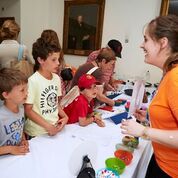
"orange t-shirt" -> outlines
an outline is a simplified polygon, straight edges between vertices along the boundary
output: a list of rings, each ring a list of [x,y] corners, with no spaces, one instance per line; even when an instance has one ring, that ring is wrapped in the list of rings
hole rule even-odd
[[[154,128],[166,130],[178,130],[178,66],[177,66],[166,74],[161,82],[157,93],[154,97],[150,105],[149,112],[151,122],[151,126]],[[173,148],[157,143],[153,142],[153,147],[156,160],[160,168],[170,176],[174,178],[178,178],[178,149]]]

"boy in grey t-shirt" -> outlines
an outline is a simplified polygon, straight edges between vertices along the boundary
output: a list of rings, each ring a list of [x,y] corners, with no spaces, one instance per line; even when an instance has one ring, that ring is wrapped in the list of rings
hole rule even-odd
[[[16,155],[25,154],[30,151],[29,150],[28,142],[27,142],[23,133],[24,123],[24,109],[22,105],[25,101],[27,96],[27,79],[22,72],[19,71],[14,69],[13,69],[4,68],[0,70],[0,99],[4,101],[3,106],[0,107],[0,155],[7,154],[11,154]]]
[[[0,107],[0,146],[7,145],[19,145],[21,141],[23,132],[24,122],[24,111],[23,107],[19,107],[19,112],[17,113],[15,113],[11,111],[4,105],[5,106]]]

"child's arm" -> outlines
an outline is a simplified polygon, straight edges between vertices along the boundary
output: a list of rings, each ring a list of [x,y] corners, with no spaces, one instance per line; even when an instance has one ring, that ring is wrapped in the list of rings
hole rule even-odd
[[[88,117],[79,117],[79,125],[82,126],[86,126],[94,122],[94,116],[90,116]]]
[[[94,122],[100,127],[105,127],[105,124],[102,120],[101,116],[99,115],[95,115],[94,118],[95,118]]]
[[[33,111],[32,107],[34,106],[31,104],[26,104],[24,105],[25,107],[25,112],[28,117],[33,121],[42,127],[47,131],[50,136],[56,135],[58,132],[58,131],[57,127],[49,123],[38,114],[34,111]]]
[[[20,141],[20,145],[23,146],[24,145],[28,147],[29,145],[28,140],[26,140],[25,135],[23,132],[21,143]]]
[[[29,148],[27,146],[23,145],[24,146],[0,146],[0,155],[8,154],[17,155],[24,155],[29,152]]]
[[[57,126],[58,132],[62,130],[65,125],[68,121],[68,117],[61,107],[59,105],[58,109],[60,118],[59,119],[57,123]]]
[[[94,122],[100,127],[105,127],[105,124],[102,120],[101,116],[99,115],[94,115],[94,113],[89,114],[87,117],[82,117],[84,118],[79,117],[79,125],[82,126],[86,126]]]

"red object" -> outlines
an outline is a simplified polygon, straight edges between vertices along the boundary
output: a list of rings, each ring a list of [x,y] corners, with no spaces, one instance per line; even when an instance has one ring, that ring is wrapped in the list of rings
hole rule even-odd
[[[95,78],[95,77],[89,74],[85,74],[81,76],[78,81],[78,87],[81,88],[85,88],[83,89],[87,88],[87,89],[91,88],[92,85],[98,83]]]
[[[129,109],[130,105],[130,103],[131,102],[127,101],[126,105]]]
[[[124,150],[116,150],[114,153],[115,157],[116,157],[122,160],[122,162],[123,160],[125,164],[128,165],[131,163],[133,157],[132,153]]]
[[[115,101],[121,104],[124,104],[128,101],[124,99],[119,99],[115,100]]]
[[[87,117],[87,115],[92,113],[93,111],[94,103],[92,99],[90,103],[91,104],[89,104],[87,99],[81,94],[73,101],[73,102],[66,107],[65,106],[64,111],[68,116],[69,117],[68,124],[70,124],[75,123],[79,121],[79,117],[83,117],[81,118]]]
[[[125,110],[128,112],[129,111],[130,103],[128,100],[125,105]]]
[[[100,109],[108,111],[113,112],[114,112],[113,107],[111,106],[105,106],[97,108]]]

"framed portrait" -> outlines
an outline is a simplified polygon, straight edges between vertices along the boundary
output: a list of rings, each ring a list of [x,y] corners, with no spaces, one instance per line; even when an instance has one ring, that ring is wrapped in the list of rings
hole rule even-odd
[[[178,0],[162,0],[160,12],[160,15],[164,15],[171,14],[178,15]]]
[[[104,10],[105,4],[105,0],[65,0],[64,15],[63,41],[63,50],[65,54],[68,54],[85,56],[89,55],[89,53],[101,47],[102,34],[103,26]]]

